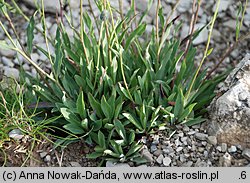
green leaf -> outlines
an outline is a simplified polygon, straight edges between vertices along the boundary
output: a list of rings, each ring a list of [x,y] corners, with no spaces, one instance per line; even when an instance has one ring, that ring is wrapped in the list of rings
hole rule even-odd
[[[123,154],[123,150],[121,146],[121,145],[118,144],[117,141],[111,140],[110,143],[112,147],[116,154],[121,154],[119,155]]]
[[[213,49],[214,48],[210,48],[207,53],[206,57],[207,57],[212,53]]]
[[[122,109],[123,103],[123,101],[119,102],[121,103],[118,103],[115,109],[114,117],[115,119],[118,118],[119,115]]]
[[[181,88],[177,89],[179,90],[178,93],[174,109],[174,113],[175,117],[181,117],[179,116],[183,113],[184,107],[184,99],[185,99]]]
[[[93,127],[93,131],[97,131],[101,129],[103,124],[102,120],[98,120],[94,121]]]
[[[94,152],[90,154],[86,154],[88,155],[86,157],[90,159],[95,159],[102,156],[104,154],[101,152]]]
[[[117,132],[122,138],[124,141],[127,141],[125,129],[121,122],[119,120],[115,120],[114,124],[115,126],[115,128]]]
[[[82,126],[84,130],[88,130],[88,119],[86,118],[82,120],[81,125]]]
[[[86,111],[84,99],[84,95],[82,91],[81,91],[78,97],[77,102],[77,110],[81,117],[83,119],[87,117],[87,112]]]
[[[128,143],[131,144],[135,141],[135,132],[133,131],[131,131],[129,135]]]
[[[137,143],[133,143],[130,148],[126,155],[128,157],[137,152],[141,149],[142,145],[141,145]]]
[[[146,26],[146,24],[144,23],[140,25],[128,36],[127,40],[126,38],[125,50],[126,50],[128,49],[131,43],[137,36],[141,35],[145,32]]]
[[[70,109],[66,108],[60,108],[60,111],[64,117],[67,121],[73,124],[81,126],[80,125],[81,121],[75,114],[70,111]]]
[[[98,133],[98,143],[100,146],[101,147],[105,149],[106,147],[105,137],[103,133],[99,130]]]
[[[120,154],[114,153],[113,151],[109,150],[105,150],[104,153],[105,154],[112,156],[116,158],[120,158]]]
[[[103,94],[101,101],[101,108],[105,116],[110,120],[111,120],[113,116],[112,115],[113,112],[111,107],[107,102],[105,97]]]
[[[119,82],[119,87],[121,91],[124,95],[126,98],[131,99],[127,90],[123,87],[122,86]]]
[[[101,104],[95,100],[95,98],[91,95],[93,94],[89,93],[88,96],[89,101],[92,108],[96,113],[98,116],[98,117],[102,118],[103,117],[102,113]]]
[[[83,134],[84,132],[84,130],[80,127],[77,125],[73,123],[69,123],[65,125],[62,127],[74,134]]]
[[[188,126],[190,126],[202,123],[202,122],[206,121],[206,119],[199,117],[198,117],[194,119],[190,119],[183,123],[186,124]]]
[[[30,19],[27,29],[27,52],[30,54],[32,52],[32,48],[34,36],[34,32],[35,24],[34,17],[36,13],[36,11]]]
[[[141,124],[144,130],[145,129],[147,128],[147,122],[146,113],[145,102],[144,100],[140,110],[140,118]]]
[[[60,31],[58,27],[56,33],[56,37],[55,41],[56,39],[55,50],[55,59],[53,68],[54,68],[55,73],[56,77],[58,77],[61,71],[61,67],[63,59],[62,45]]]
[[[187,116],[188,118],[188,116],[192,111],[196,104],[196,103],[189,105],[183,112],[179,119],[177,120],[180,122],[186,118]]]
[[[142,131],[143,129],[139,121],[134,118],[131,114],[127,113],[123,113],[123,116],[127,118],[131,123],[135,125],[138,129]]]

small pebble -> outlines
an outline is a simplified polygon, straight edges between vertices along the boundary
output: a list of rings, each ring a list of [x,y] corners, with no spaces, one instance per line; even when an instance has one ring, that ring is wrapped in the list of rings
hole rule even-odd
[[[229,153],[233,153],[237,151],[237,150],[236,146],[231,146],[228,150]]]
[[[165,157],[163,160],[163,165],[167,167],[170,165],[171,161],[172,160],[168,157]]]
[[[222,143],[221,146],[221,152],[225,153],[226,151],[227,153],[227,144],[226,143]]]
[[[159,155],[157,159],[156,158],[156,162],[159,164],[162,164],[164,157],[162,154],[160,155]]]
[[[195,138],[199,140],[204,141],[207,139],[208,135],[203,133],[196,133],[195,136]]]
[[[217,140],[216,136],[208,136],[207,138],[207,142],[211,144],[212,145],[216,145],[217,144]]]
[[[243,157],[250,161],[250,149],[245,149],[244,151],[243,149],[242,155]]]

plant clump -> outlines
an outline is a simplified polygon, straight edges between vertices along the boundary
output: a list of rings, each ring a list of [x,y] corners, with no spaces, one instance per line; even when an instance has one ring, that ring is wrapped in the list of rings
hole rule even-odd
[[[43,6],[38,11],[41,17],[42,31],[47,45],[52,44],[55,49],[55,54],[51,53],[49,49],[45,50],[38,45],[33,45],[36,12],[30,19],[27,31],[27,47],[17,45],[1,23],[1,26],[9,38],[12,46],[0,41],[1,47],[17,51],[36,68],[40,76],[39,81],[27,75],[33,89],[37,95],[37,101],[46,103],[48,107],[43,110],[51,112],[51,116],[56,118],[51,125],[55,128],[67,133],[67,137],[56,142],[60,144],[66,144],[73,139],[84,139],[88,144],[95,145],[95,151],[87,157],[92,158],[103,158],[107,160],[124,162],[133,161],[140,163],[146,161],[138,154],[141,148],[140,137],[154,133],[160,130],[166,130],[178,124],[192,125],[206,121],[202,116],[206,111],[205,106],[209,104],[215,95],[214,90],[216,86],[226,75],[221,75],[205,81],[206,70],[201,71],[201,66],[204,60],[212,51],[209,47],[209,39],[201,65],[197,68],[195,59],[196,49],[192,44],[192,40],[201,32],[203,28],[195,31],[188,37],[189,41],[187,49],[185,49],[185,40],[179,40],[178,33],[181,23],[176,25],[175,21],[178,17],[172,20],[163,16],[159,3],[157,7],[157,26],[146,39],[144,35],[147,26],[143,19],[150,7],[150,1],[147,9],[140,18],[134,12],[133,2],[126,15],[114,20],[113,15],[114,9],[110,5],[109,1],[95,1],[100,11],[100,16],[95,26],[89,15],[81,10],[81,20],[79,30],[72,26],[74,33],[74,37],[69,37],[64,27],[64,23],[58,18],[58,26],[55,39],[48,39]],[[46,73],[37,64],[33,62],[30,56],[34,46],[46,56],[51,64],[51,73]],[[2,13],[8,17],[8,7],[4,1],[0,5]],[[216,12],[210,24],[212,33],[213,24],[217,15]],[[99,27],[97,35],[93,26]],[[71,26],[70,18],[66,17]]]

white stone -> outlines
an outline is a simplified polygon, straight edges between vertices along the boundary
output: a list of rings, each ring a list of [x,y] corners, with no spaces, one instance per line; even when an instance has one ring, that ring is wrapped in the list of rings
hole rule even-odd
[[[9,137],[15,139],[15,140],[19,140],[23,138],[24,136],[21,131],[20,129],[14,129],[9,132]]]
[[[156,162],[159,164],[162,164],[164,157],[162,154],[160,155],[159,155],[157,159],[156,158]]]
[[[171,158],[167,157],[166,156],[163,160],[163,165],[167,167],[170,166],[171,162]]]

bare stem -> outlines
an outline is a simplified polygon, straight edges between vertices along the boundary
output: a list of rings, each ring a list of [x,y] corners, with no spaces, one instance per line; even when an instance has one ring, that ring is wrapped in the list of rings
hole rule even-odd
[[[192,18],[190,24],[189,34],[190,36],[187,42],[185,50],[184,59],[184,61],[187,54],[191,44],[193,35],[194,29],[196,22],[197,22],[199,9],[201,5],[202,0],[198,1],[198,2],[196,10],[195,11],[196,0],[193,0],[193,5],[192,12],[193,10]]]
[[[201,61],[195,74],[193,79],[192,80],[191,84],[188,90],[186,97],[188,99],[192,89],[195,81],[197,77],[200,70],[201,70],[201,66],[202,66],[204,61],[207,57],[207,55],[209,48],[210,43],[212,34],[212,32],[216,18],[217,18],[218,11],[220,3],[220,0],[218,0],[216,5],[216,9],[214,13],[213,20],[212,18],[211,26],[209,32],[207,43],[205,50],[204,55]]]
[[[228,47],[219,61],[213,69],[209,71],[206,77],[206,79],[210,78],[211,74],[216,70],[218,69],[218,68],[222,63],[230,54],[242,41],[250,37],[250,32],[249,32],[243,36],[240,37],[236,42],[232,44]]]

